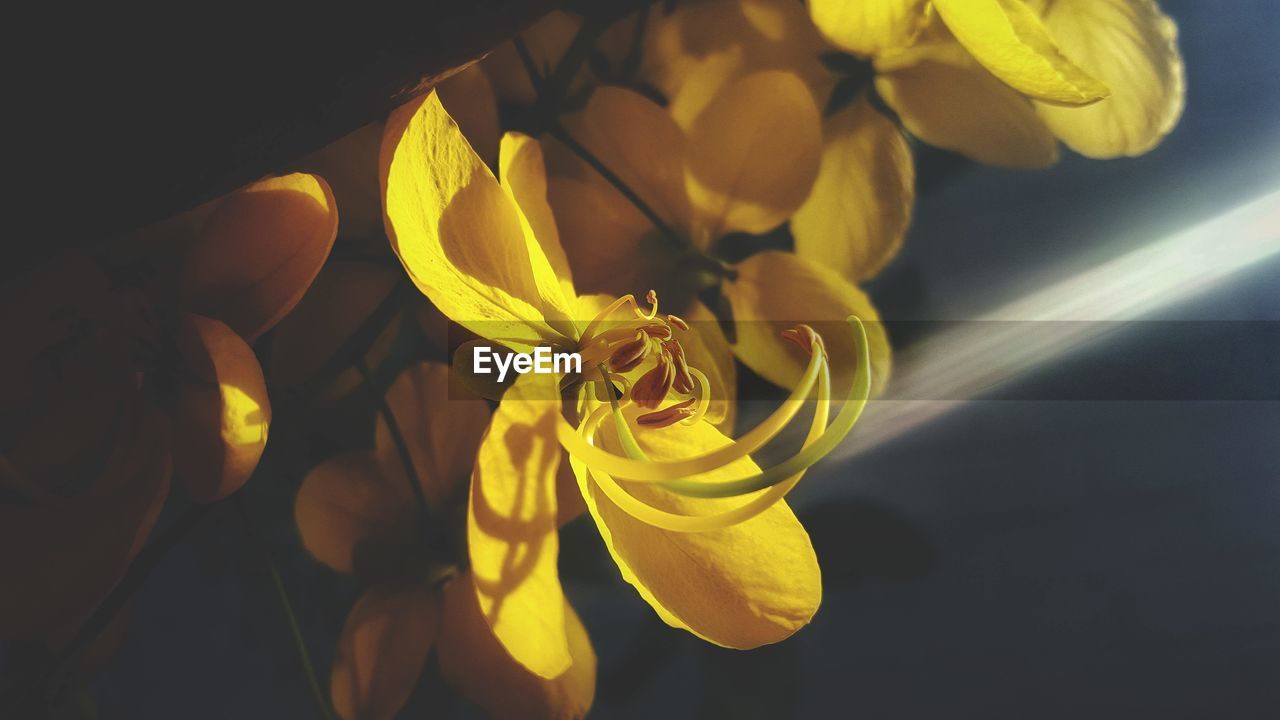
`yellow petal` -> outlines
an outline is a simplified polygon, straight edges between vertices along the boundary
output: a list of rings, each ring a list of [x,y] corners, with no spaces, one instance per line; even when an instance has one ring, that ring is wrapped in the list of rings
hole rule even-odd
[[[864,99],[826,120],[824,146],[820,172],[810,195],[791,220],[796,253],[833,269],[854,282],[872,277],[880,271],[898,251],[910,220],[915,194],[914,166],[909,146],[898,128]]]
[[[516,662],[496,639],[478,605],[471,575],[467,573],[450,581],[445,588],[439,647],[440,672],[451,684],[490,715],[500,720],[529,717],[574,720],[585,717],[594,699],[596,679],[596,658],[586,631],[576,613],[566,601],[564,607],[572,666],[554,679],[546,679],[533,674]]]
[[[1153,0],[1075,0],[1051,3],[1044,16],[1045,23],[1064,52],[1081,67],[1113,88],[1113,96],[1086,108],[1065,108],[1039,103],[1035,107],[1050,129],[1071,148],[1093,159],[1140,155],[1154,148],[1175,126],[1185,105],[1184,65],[1177,44],[1177,27]]]
[[[523,134],[511,132],[504,135],[501,141],[501,159],[500,176],[502,185],[512,197],[528,222],[525,232],[533,234],[527,239],[541,247],[560,286],[563,298],[571,302],[576,296],[573,277],[557,228],[548,197],[548,181],[540,142]]]
[[[684,184],[685,136],[665,109],[639,93],[618,87],[601,87],[595,91],[583,111],[564,120],[569,135],[593,154],[647,204],[665,222],[679,232],[687,230],[690,211]],[[590,182],[600,182],[600,175],[557,143],[556,163],[548,161],[553,175],[569,175]]]
[[[266,445],[271,415],[271,409],[261,368],[253,351],[241,337],[220,321],[189,314],[182,324],[178,341],[183,363],[179,393],[174,454],[175,470],[190,494],[198,501],[211,502],[225,497],[239,489],[254,471]]]
[[[405,519],[406,512],[415,513],[408,487],[401,476],[389,476],[375,457],[367,451],[357,451],[329,459],[308,472],[298,492],[294,507],[295,521],[304,546],[317,560],[339,572],[354,572],[363,545],[366,549],[380,540],[394,535]]]
[[[787,218],[803,203],[818,173],[822,142],[820,113],[805,85],[793,74],[783,71],[766,71],[745,77],[725,89],[698,116],[689,135],[687,188],[699,216],[694,239],[704,245],[730,231],[758,233],[773,229]]]
[[[700,110],[729,83],[751,73],[766,70],[789,70],[803,79],[819,105],[824,102],[837,77],[821,63],[819,55],[828,48],[817,32],[802,4],[791,0],[713,0],[706,2],[681,4],[671,14],[651,12],[640,76],[669,99],[672,115],[686,130]]]
[[[492,168],[498,162],[500,133],[497,101],[490,80],[478,64],[474,64],[447,78],[436,86],[443,106],[460,127],[462,132],[481,159]]]
[[[870,345],[873,393],[881,392],[888,380],[891,365],[889,344],[877,311],[862,291],[831,269],[790,253],[767,251],[752,256],[735,266],[739,277],[724,284],[724,294],[731,303],[737,337],[733,348],[739,360],[766,379],[784,388],[793,387],[802,375],[809,358],[796,347],[781,338],[781,332],[799,323],[809,324],[822,335],[831,360],[834,395],[839,396],[851,385],[856,359],[856,349],[845,319],[853,314],[864,322]]]
[[[929,144],[958,152],[982,163],[1013,168],[1042,168],[1058,160],[1057,141],[1026,98],[992,75],[954,42],[945,42],[914,51],[910,62],[898,61],[887,67],[877,64],[876,88],[887,103],[897,112],[905,127],[914,135]]]
[[[334,198],[327,184],[320,178],[303,172],[259,181],[225,198],[213,213],[196,243],[189,249],[182,274],[182,294],[190,310],[222,321],[250,342],[277,323],[297,304],[324,264],[337,234],[338,215]]]
[[[704,533],[672,533],[644,524],[617,508],[583,473],[581,465],[574,463],[582,491],[605,543],[627,582],[633,585],[664,621],[722,646],[745,649],[780,641],[808,623],[821,601],[820,572],[809,537],[784,501],[778,503],[751,520],[728,528]],[[707,422],[638,431],[636,438],[653,460],[674,460],[714,450],[732,442]],[[627,486],[638,498],[666,511],[701,515],[741,503],[743,498],[719,500],[692,499],[671,494],[653,486],[634,483]],[[698,478],[710,481],[733,479],[759,471],[750,458],[745,458]],[[602,433],[606,447],[618,453],[612,426],[606,424]]]
[[[364,325],[393,292],[399,277],[398,271],[377,263],[346,261],[329,263],[297,306],[276,328],[271,341],[268,367],[272,385],[295,390],[309,383],[334,359],[335,353]],[[364,359],[372,367],[378,366],[387,355],[399,329],[397,323],[389,322],[364,353]],[[362,380],[359,374],[353,367],[344,370],[322,394],[312,399],[319,401],[334,399],[352,391]]]
[[[555,434],[558,392],[551,376],[528,374],[521,376],[503,398],[482,443],[472,480],[467,526],[469,551],[480,607],[499,641],[517,661],[542,678],[556,678],[573,664],[567,639],[563,595],[557,571],[558,548],[556,494],[556,477],[561,453]]]
[[[1067,59],[1057,47],[1039,18],[1022,0],[934,0],[934,6],[950,30],[964,47],[993,74],[1023,94],[1045,101],[1069,105],[1084,105],[1100,100],[1110,93],[1106,86]]]
[[[469,396],[459,388],[451,387],[450,367],[441,363],[422,363],[405,370],[387,390],[386,400],[406,444],[425,496],[432,505],[441,505],[463,486],[470,475],[490,415],[489,406],[482,400]],[[376,451],[385,466],[399,467],[403,465],[386,422],[379,416],[375,432]]]
[[[349,612],[340,636],[330,679],[330,692],[335,710],[343,720],[393,720],[412,694],[438,631],[440,600],[438,592],[423,586],[396,587],[378,586],[365,593]]]
[[[809,10],[814,24],[829,42],[849,52],[866,56],[875,55],[889,49],[909,45],[919,31],[926,17],[925,0],[862,0],[855,2],[844,0],[809,0]]]
[[[383,145],[380,166],[388,235],[393,247],[414,283],[445,315],[482,336],[515,338],[530,344],[559,337],[546,321],[567,319],[566,301],[543,250],[530,236],[523,214],[473,150],[434,92],[399,108],[389,119]]]

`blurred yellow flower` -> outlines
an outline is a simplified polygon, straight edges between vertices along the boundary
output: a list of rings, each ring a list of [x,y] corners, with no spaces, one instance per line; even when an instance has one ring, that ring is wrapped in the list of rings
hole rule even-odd
[[[520,350],[546,345],[582,353],[583,377],[522,374],[502,398],[480,447],[472,479],[467,524],[468,549],[479,607],[504,648],[525,667],[543,678],[557,678],[574,666],[572,646],[557,569],[561,445],[568,450],[582,496],[623,575],[667,622],[724,646],[746,648],[783,639],[808,622],[820,600],[819,569],[806,533],[781,498],[814,461],[826,454],[857,418],[871,378],[865,340],[860,344],[859,379],[838,419],[826,428],[831,386],[821,338],[791,330],[808,364],[792,397],[770,419],[735,443],[705,419],[709,387],[705,374],[688,365],[681,341],[688,328],[680,318],[659,315],[656,305],[643,311],[628,294],[615,301],[578,295],[549,204],[541,148],[529,137],[509,133],[501,142],[498,179],[482,163],[434,93],[397,110],[388,121],[381,166],[388,236],[412,280],[446,315],[479,335]],[[816,387],[820,400],[806,448],[778,469],[760,471],[749,456],[788,425]],[[744,203],[708,192],[705,198],[735,222],[758,221],[769,202]],[[627,480],[623,489],[611,477]]]
[[[810,196],[791,220],[798,254],[824,261],[855,281],[873,276],[896,252],[907,226],[914,197],[914,178],[908,146],[893,122],[856,94],[844,98],[845,86],[858,90],[868,82],[905,128],[921,140],[996,166],[1042,168],[1058,160],[1057,140],[1095,159],[1140,154],[1151,149],[1172,129],[1181,113],[1185,91],[1175,26],[1151,0],[991,0],[932,3],[921,0],[810,0],[809,23],[800,4],[783,0],[713,0],[688,4],[655,21],[647,39],[642,76],[670,98],[672,115],[682,124],[734,79],[766,69],[787,69],[806,81],[820,107],[849,103],[825,119],[822,169]],[[865,60],[832,56],[831,45]]]

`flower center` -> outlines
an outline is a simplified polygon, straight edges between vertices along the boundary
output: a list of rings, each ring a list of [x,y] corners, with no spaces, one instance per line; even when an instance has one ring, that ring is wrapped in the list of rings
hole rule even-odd
[[[647,427],[663,427],[700,415],[699,410],[705,412],[706,403],[699,400],[707,391],[705,376],[690,367],[676,332],[686,333],[690,331],[688,324],[677,316],[669,314],[659,318],[657,294],[651,289],[646,297],[651,309],[644,311],[629,294],[610,304],[589,323],[579,343],[583,368],[599,368],[601,385],[619,379],[624,386],[622,402],[655,411],[639,416],[636,422]],[[632,384],[626,376],[635,372],[651,361],[653,365],[644,370]],[[660,406],[673,393],[679,396],[673,404],[659,410]]]
[[[587,404],[577,428],[561,418],[556,431],[578,475],[585,475],[620,509],[648,524],[675,532],[706,532],[747,521],[777,503],[797,484],[809,467],[834,450],[853,428],[870,394],[870,358],[865,329],[858,318],[849,318],[858,345],[857,371],[844,405],[835,420],[828,425],[831,402],[829,359],[822,338],[809,326],[799,325],[782,333],[783,338],[801,348],[810,358],[805,373],[786,401],[769,417],[735,441],[704,454],[676,460],[651,460],[638,443],[624,410],[628,404],[655,408],[670,393],[689,395],[661,409],[635,417],[635,425],[642,430],[700,421],[709,399],[706,376],[686,364],[680,344],[664,333],[648,334],[645,323],[657,319],[656,297],[650,292],[651,313],[643,313],[630,301],[637,317],[625,336],[619,334],[611,352],[597,350],[594,357],[607,403]],[[767,469],[725,482],[704,477],[758,451],[793,421],[802,404],[817,392],[812,422],[802,448],[786,460]],[[614,478],[633,483],[650,483],[677,495],[699,498],[746,497],[741,505],[707,514],[675,514],[639,499]],[[597,446],[598,431],[611,414],[621,455]],[[621,375],[652,355],[656,364],[629,387]],[[598,317],[584,334],[584,348],[605,334],[592,334],[602,318]],[[662,325],[669,335],[671,325],[687,329],[682,320],[672,318]],[[615,392],[613,379],[623,380],[624,390],[620,399]],[[628,303],[625,297],[606,310],[610,314]]]

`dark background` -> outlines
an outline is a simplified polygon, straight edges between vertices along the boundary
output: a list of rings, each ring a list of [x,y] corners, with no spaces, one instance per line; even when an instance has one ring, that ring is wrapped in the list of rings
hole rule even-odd
[[[566,582],[600,655],[597,717],[1081,717],[1280,717],[1280,402],[978,400],[903,438],[815,471],[793,496],[820,553],[826,586],[824,605],[812,625],[785,643],[745,654],[722,650],[665,627],[612,569],[588,520],[565,531]],[[1280,188],[1280,5],[1272,0],[1167,0],[1161,4],[1180,23],[1189,86],[1186,116],[1164,146],[1140,159],[1095,163],[1068,154],[1056,169],[1029,174],[959,164],[938,152],[920,155],[922,192],[906,251],[871,288],[886,318],[965,319],[1053,280]],[[95,684],[101,718],[309,718],[314,711],[269,583],[233,512],[218,512],[168,555],[135,598],[125,646]],[[1242,382],[1275,383],[1276,334],[1227,354],[1209,343],[1136,330],[1024,379],[1015,397],[1114,397],[1173,358],[1193,354],[1207,371],[1185,381],[1207,383],[1194,397],[1213,397],[1216,372]],[[321,677],[326,679],[336,636],[357,590],[352,579],[335,576],[303,553],[288,514],[296,481],[259,477],[247,489],[249,507],[268,529]],[[1280,321],[1280,257],[1205,295],[1165,310],[1162,319]],[[428,678],[404,717],[475,713]],[[1090,371],[1101,357],[1110,369],[1103,377]]]

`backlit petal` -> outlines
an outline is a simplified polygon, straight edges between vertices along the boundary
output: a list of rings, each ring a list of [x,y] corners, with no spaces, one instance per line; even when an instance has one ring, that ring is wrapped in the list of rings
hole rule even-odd
[[[380,168],[388,236],[405,269],[419,288],[444,314],[482,336],[514,338],[530,343],[559,337],[546,321],[567,318],[565,299],[544,252],[525,229],[527,224],[519,209],[471,147],[434,92],[400,108],[389,118],[381,155]]]
[[[1075,63],[1113,88],[1113,96],[1086,108],[1064,108],[1037,102],[1036,109],[1053,132],[1071,148],[1087,156],[1097,158],[1141,155],[1154,147],[1175,127],[1185,104],[1184,66],[1177,44],[1177,27],[1153,0],[1059,0],[1049,5],[1043,20],[1061,48]]]
[[[576,297],[572,273],[562,245],[548,196],[548,181],[541,147],[538,141],[523,134],[511,132],[502,137],[500,176],[503,187],[509,192],[528,221],[526,232],[533,233],[529,241],[539,245],[545,254],[554,276],[554,281],[559,283],[564,298],[570,302]],[[541,269],[540,263],[534,270]]]
[[[377,586],[365,593],[349,612],[340,636],[330,679],[330,692],[334,707],[343,720],[393,720],[412,694],[438,631],[440,600],[438,591],[422,586],[397,587]]]
[[[557,569],[558,547],[556,493],[556,477],[561,454],[554,428],[559,405],[557,389],[551,375],[523,374],[503,398],[482,443],[472,480],[467,526],[469,551],[480,607],[498,639],[516,660],[540,677],[555,678],[573,664],[567,638],[563,595]]]
[[[182,294],[190,310],[222,321],[250,342],[278,322],[297,304],[326,261],[338,229],[338,210],[328,185],[320,177],[301,173],[261,180],[227,197],[219,205],[186,256],[182,276]]]
[[[915,192],[914,166],[909,146],[895,124],[865,101],[861,100],[827,120],[824,127],[825,139],[820,172],[809,197],[792,218],[791,225],[797,254],[836,270],[852,281],[859,281],[876,275],[898,251],[910,220]]]
[[[586,631],[576,613],[566,601],[563,608],[572,663],[568,670],[551,680],[539,677],[517,663],[498,641],[480,609],[471,576],[467,573],[450,581],[445,588],[439,645],[440,671],[451,684],[490,715],[500,720],[529,717],[574,720],[585,716],[593,701],[596,681],[596,658]]]
[[[752,256],[735,266],[739,277],[724,284],[724,294],[731,303],[737,336],[734,350],[739,360],[766,379],[784,388],[794,387],[802,374],[809,358],[792,344],[782,340],[780,333],[798,323],[807,323],[822,335],[831,360],[834,395],[839,396],[851,385],[856,358],[855,346],[844,319],[853,314],[864,322],[870,345],[873,393],[881,391],[888,379],[891,365],[888,340],[876,310],[865,293],[833,270],[790,253],[767,251]]]
[[[190,494],[198,501],[211,502],[225,497],[239,489],[256,468],[267,441],[271,409],[261,368],[253,351],[241,337],[219,320],[188,314],[180,328],[178,341],[182,359],[174,452],[175,470]]]
[[[820,570],[807,534],[785,502],[779,502],[751,520],[728,528],[704,533],[670,533],[645,524],[620,510],[581,472],[578,479],[595,521],[625,580],[634,586],[665,622],[722,646],[745,649],[780,641],[808,623],[821,601]],[[706,422],[642,430],[636,434],[641,446],[653,460],[673,460],[708,452],[732,441]],[[627,488],[641,499],[664,510],[689,514],[703,514],[742,503],[745,498],[710,500],[680,497],[652,486],[632,483]],[[749,458],[745,458],[698,478],[711,481],[741,477],[759,470]],[[612,426],[606,423],[602,432],[605,446],[617,453]]]
[[[366,451],[357,451],[328,459],[308,472],[298,492],[294,507],[295,519],[304,547],[319,561],[339,572],[353,572],[364,548],[375,546],[383,539],[393,536],[401,525],[405,512],[417,512],[402,477],[389,477],[373,454]]]
[[[426,498],[433,505],[441,505],[464,486],[470,475],[490,414],[489,406],[482,400],[470,396],[460,388],[450,386],[451,376],[449,367],[441,363],[422,363],[405,370],[387,390],[386,400],[404,439]],[[384,465],[400,467],[402,463],[386,422],[379,416],[375,433],[376,451]]]
[[[693,117],[729,83],[751,73],[766,70],[789,70],[804,80],[818,104],[823,104],[836,76],[823,66],[818,55],[829,48],[819,35],[802,4],[791,0],[712,0],[707,2],[681,4],[672,13],[651,13],[640,77],[664,94],[669,101],[672,114],[682,127],[688,128]]]
[[[811,95],[796,75],[784,71],[767,71],[748,76],[727,87],[697,116],[689,136],[687,186],[697,213],[695,240],[705,244],[731,231],[764,232],[780,224],[801,205],[817,176],[822,146],[820,115]]]
[[[961,153],[977,161],[993,165],[1018,168],[1040,168],[1053,164],[1058,158],[1057,141],[1026,98],[991,74],[954,42],[946,42],[908,51],[910,63],[899,57],[896,62],[880,64],[876,87],[883,98],[898,114],[903,124],[913,135],[932,145]]]
[[[1020,0],[934,0],[934,7],[958,40],[981,63],[996,76],[1023,94],[1050,102],[1069,105],[1085,105],[1106,97],[1109,93],[1107,86],[1084,71],[1063,55],[1036,14]]]
[[[813,22],[829,42],[849,52],[866,56],[874,55],[889,49],[906,46],[912,41],[927,16],[925,0],[861,0],[853,2],[846,0],[809,0],[809,9]]]

